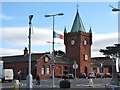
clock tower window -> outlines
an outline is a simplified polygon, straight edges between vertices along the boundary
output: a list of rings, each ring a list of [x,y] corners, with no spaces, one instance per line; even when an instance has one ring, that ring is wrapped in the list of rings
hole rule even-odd
[[[88,55],[86,54],[84,54],[84,60],[87,61],[88,59]]]

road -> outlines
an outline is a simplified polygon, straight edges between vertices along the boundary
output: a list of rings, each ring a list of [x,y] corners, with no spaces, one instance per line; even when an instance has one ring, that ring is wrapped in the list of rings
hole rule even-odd
[[[92,87],[89,87],[89,79],[77,79],[77,84],[75,84],[75,80],[74,79],[70,79],[71,87],[72,88],[90,88]],[[110,78],[106,78],[102,79],[102,83],[101,84],[101,79],[99,78],[97,79],[93,79],[93,84],[92,88],[103,88],[105,87],[105,83],[106,85],[109,81],[110,82],[111,79]],[[33,80],[33,87],[36,88],[52,88],[52,79],[48,79],[50,80],[42,80],[40,81],[40,85],[36,85],[35,82],[35,80]],[[14,84],[11,82],[12,83],[6,82],[4,83],[2,83],[2,88],[14,88]],[[55,78],[55,86],[53,87],[58,88],[59,88],[59,83],[61,79],[57,78]],[[20,87],[22,88],[26,88],[26,80],[22,80],[21,83]]]

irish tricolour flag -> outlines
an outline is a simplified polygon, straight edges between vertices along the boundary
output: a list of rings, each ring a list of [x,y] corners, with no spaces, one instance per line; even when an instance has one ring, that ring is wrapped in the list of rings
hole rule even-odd
[[[58,33],[54,31],[54,38],[64,39],[64,36],[62,34],[58,34]]]

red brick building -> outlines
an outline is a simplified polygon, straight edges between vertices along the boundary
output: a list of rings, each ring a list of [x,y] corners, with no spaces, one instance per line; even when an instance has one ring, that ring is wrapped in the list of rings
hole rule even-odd
[[[100,73],[101,71],[101,62],[102,64],[102,71],[103,74],[108,73],[110,73],[112,76],[113,72],[112,74],[113,68],[114,63],[115,64],[113,60],[111,58],[107,57],[94,57],[92,58],[91,59],[91,65],[93,69],[93,72],[98,73]]]
[[[43,79],[47,79],[52,77],[52,73],[51,60],[51,54],[48,52],[44,53],[33,53],[31,57],[32,57],[31,61],[32,63],[31,68],[31,72],[33,76],[33,78],[36,78],[37,75],[40,75],[40,78]],[[2,57],[2,59],[4,62],[4,68],[7,69],[13,69],[14,74],[14,78],[17,79],[18,79],[18,72],[21,71],[21,79],[26,79],[26,78],[28,74],[28,54],[24,53],[24,54],[25,55],[9,56]],[[55,76],[57,77],[61,77],[63,75],[63,71],[67,68],[67,69],[70,74],[70,69],[72,64],[73,63],[66,58],[60,55],[56,55],[55,58]],[[25,49],[24,52],[28,51],[25,47]]]
[[[80,17],[78,10],[77,10],[76,14],[71,31],[69,32],[68,33],[65,27],[64,34],[64,41],[66,52],[61,54],[59,52],[55,53],[54,59],[55,65],[55,77],[61,77],[63,76],[63,72],[66,68],[68,71],[68,73],[70,73],[74,74],[73,67],[72,67],[74,60],[78,64],[77,75],[78,77],[80,73],[86,73],[86,75],[93,70],[94,71],[97,73],[98,71],[99,65],[96,64],[97,60],[94,58],[92,58],[92,64],[91,62],[91,54],[92,36],[92,32],[91,27],[88,33],[85,29],[83,23]],[[47,53],[32,53],[32,57],[31,62],[32,60],[32,65],[31,67],[33,78],[36,78],[36,75],[40,75],[40,78],[43,79],[47,79],[52,77],[52,74],[51,55],[48,51]],[[24,53],[24,55],[10,56],[1,57],[4,62],[4,68],[12,68],[14,72],[14,78],[17,79],[18,77],[18,72],[21,71],[21,78],[25,80],[28,74],[28,52],[27,48],[25,48]],[[104,72],[111,72],[110,70],[109,71],[107,66],[105,67],[104,68]],[[92,65],[92,68],[91,66]]]
[[[52,71],[51,60],[50,62],[51,58],[50,60],[50,54],[44,54],[42,57],[37,60],[37,75],[40,75],[40,78],[51,78],[52,76]],[[72,63],[71,61],[70,61],[66,58],[60,55],[56,55],[55,58],[55,77],[62,77],[63,76],[63,72],[66,68],[70,74],[71,72],[70,73],[71,69],[70,71]]]

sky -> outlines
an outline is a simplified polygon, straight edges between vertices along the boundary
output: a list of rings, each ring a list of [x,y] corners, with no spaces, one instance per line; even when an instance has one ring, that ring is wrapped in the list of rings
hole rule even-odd
[[[64,29],[66,26],[67,32],[70,32],[72,27],[73,22],[77,11],[77,5],[79,6],[78,9],[81,18],[85,27],[86,32],[88,32],[91,26],[93,37],[93,43],[91,49],[92,57],[104,56],[98,51],[101,49],[105,49],[105,47],[113,45],[117,43],[118,43],[118,13],[112,12],[112,8],[108,5],[111,5],[117,8],[118,8],[118,2],[2,2],[2,7],[0,15],[0,21],[2,21],[2,24],[0,24],[0,31],[1,35],[0,40],[0,56],[23,55],[21,54],[25,53],[23,51],[26,46],[28,49],[28,43],[29,23],[29,15],[33,15],[32,24],[32,53],[36,53],[51,52],[52,50],[52,44],[47,41],[51,42],[52,40],[52,17],[47,18],[43,15],[62,13],[64,13],[64,16],[56,16],[55,19],[55,31],[59,33],[64,35]],[[64,40],[59,39],[55,39],[56,44],[55,45],[55,50],[60,50],[65,51]]]

